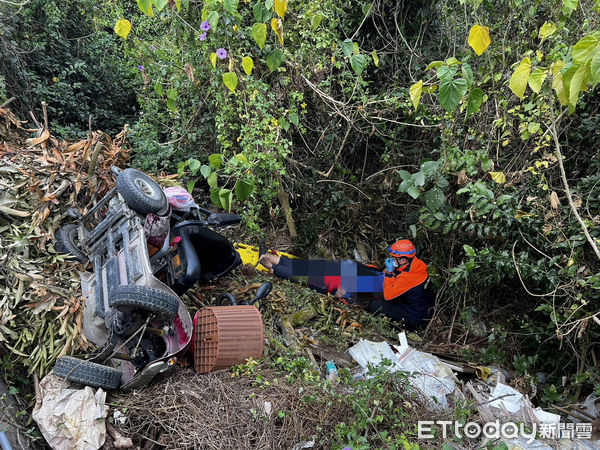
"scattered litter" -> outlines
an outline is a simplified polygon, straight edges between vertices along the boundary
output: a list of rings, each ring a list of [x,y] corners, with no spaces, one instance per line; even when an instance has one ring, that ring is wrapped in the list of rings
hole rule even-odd
[[[406,352],[399,357],[399,366],[402,371],[412,373],[410,381],[411,386],[417,388],[425,398],[430,407],[437,409],[447,409],[450,405],[448,399],[454,395],[462,398],[462,393],[456,389],[457,380],[452,370],[433,355],[409,348]]]
[[[523,396],[521,393],[509,386],[499,383],[498,383],[495,388],[490,397],[490,399],[495,399],[489,402],[490,406],[497,408],[505,409],[512,413],[516,413],[520,411],[523,404],[522,400]]]
[[[266,416],[270,416],[272,411],[272,403],[267,401],[265,401],[264,404],[264,409]]]
[[[314,440],[310,440],[312,441],[301,442],[297,444],[293,447],[293,450],[299,450],[309,448],[313,448],[315,444],[315,442]]]
[[[119,410],[115,410],[113,414],[113,419],[114,423],[123,425],[124,424],[125,424],[127,420],[127,416],[124,414]]]
[[[335,381],[338,377],[338,373],[337,368],[334,361],[327,361],[326,364],[326,374],[327,372],[326,378],[331,381]]]
[[[399,334],[400,345],[394,347],[402,353],[395,354],[387,342],[381,342],[377,343],[361,339],[358,343],[347,351],[362,368],[367,369],[369,365],[374,366],[380,365],[384,359],[391,361],[390,371],[401,371],[410,373],[410,384],[419,391],[430,406],[435,409],[445,409],[449,407],[448,397],[456,396],[462,397],[462,393],[456,389],[457,379],[450,368],[433,355],[413,349],[408,345],[405,334]]]
[[[83,389],[71,389],[69,383],[57,377],[51,372],[40,382],[41,404],[37,402],[32,414],[48,444],[55,450],[64,450],[76,448],[80,450],[97,450],[104,444],[106,437],[106,426],[105,419],[108,413],[108,408],[105,404],[106,392],[101,389],[97,390],[95,394],[91,386]]]
[[[387,342],[383,341],[378,343],[362,339],[354,346],[347,350],[352,357],[362,368],[367,369],[369,364],[376,366],[380,365],[385,358],[395,364],[396,360],[396,357],[392,349]]]
[[[560,415],[552,413],[545,411],[538,407],[533,410],[534,414],[540,423],[553,424],[557,425],[560,421]]]
[[[169,187],[163,190],[172,208],[176,210],[181,211],[189,212],[193,208],[198,207],[190,193],[186,189],[179,187]]]

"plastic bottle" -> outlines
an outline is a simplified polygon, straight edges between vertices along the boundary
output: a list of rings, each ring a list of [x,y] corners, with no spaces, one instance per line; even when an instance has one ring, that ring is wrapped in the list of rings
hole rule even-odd
[[[334,361],[327,361],[326,364],[326,369],[327,375],[326,373],[326,378],[331,381],[335,381],[338,377],[338,372],[335,364]]]

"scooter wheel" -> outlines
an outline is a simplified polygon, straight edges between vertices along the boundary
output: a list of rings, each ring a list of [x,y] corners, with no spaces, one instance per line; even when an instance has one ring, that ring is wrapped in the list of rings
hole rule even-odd
[[[122,285],[115,289],[109,300],[110,306],[126,314],[131,314],[134,310],[150,312],[155,315],[156,320],[168,322],[173,320],[178,313],[180,300],[176,297],[163,291],[145,286],[137,285]]]
[[[54,370],[54,374],[60,378],[77,383],[107,390],[117,390],[120,384],[122,373],[117,369],[72,357],[64,356],[58,358]]]
[[[154,180],[144,173],[135,169],[129,168],[121,172],[117,177],[116,185],[119,192],[129,207],[140,214],[154,213],[160,215],[165,214],[168,210],[169,204],[165,194],[159,185]]]
[[[76,243],[78,235],[77,232],[77,225],[73,224],[68,224],[58,229],[55,234],[55,250],[59,252],[68,254],[81,263],[85,263],[88,259],[84,253],[79,249]]]

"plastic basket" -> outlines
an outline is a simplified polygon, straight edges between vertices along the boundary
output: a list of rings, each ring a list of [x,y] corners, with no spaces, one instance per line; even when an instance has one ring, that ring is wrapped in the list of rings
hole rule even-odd
[[[264,332],[262,318],[258,309],[253,306],[241,305],[235,306],[206,307],[198,311],[194,320],[194,363],[196,371],[200,373],[206,373],[227,368],[237,364],[244,363],[246,359],[251,358],[257,359],[262,357],[264,342]]]

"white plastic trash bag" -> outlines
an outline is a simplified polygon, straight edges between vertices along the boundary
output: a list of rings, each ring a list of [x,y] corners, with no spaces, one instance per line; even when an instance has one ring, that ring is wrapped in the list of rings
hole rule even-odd
[[[431,407],[437,409],[445,409],[449,407],[447,396],[455,394],[456,380],[450,368],[433,355],[412,349],[406,343],[405,339],[401,338],[403,353],[397,356],[387,342],[381,342],[377,343],[361,339],[355,346],[351,347],[348,351],[355,361],[366,370],[368,365],[379,366],[384,358],[393,362],[388,370],[392,372],[399,371],[410,373],[409,382],[412,387],[418,390]]]

